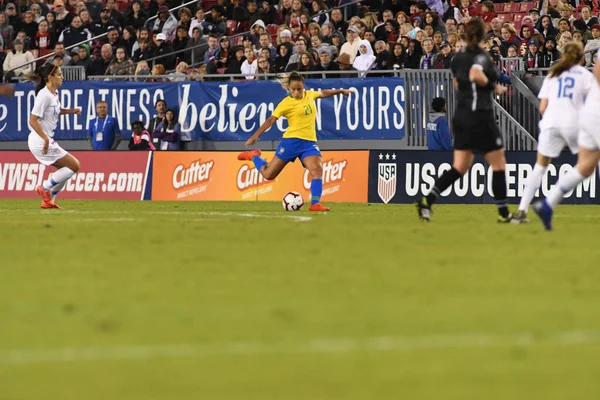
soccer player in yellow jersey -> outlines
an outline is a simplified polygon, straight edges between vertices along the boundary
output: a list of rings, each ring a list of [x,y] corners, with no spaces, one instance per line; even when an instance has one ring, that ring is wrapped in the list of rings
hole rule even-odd
[[[305,90],[303,77],[295,71],[282,79],[282,86],[290,94],[281,101],[272,114],[246,142],[247,147],[256,143],[260,136],[274,124],[281,116],[288,119],[289,127],[285,132],[273,158],[270,163],[260,157],[260,150],[253,150],[244,152],[238,155],[238,160],[253,161],[257,169],[265,179],[270,180],[276,178],[288,162],[293,162],[298,157],[305,168],[309,170],[312,178],[311,185],[311,202],[310,211],[329,211],[330,209],[320,204],[320,200],[322,192],[322,157],[317,143],[316,128],[316,109],[315,100],[341,94],[348,97],[352,91],[344,89],[316,91],[310,90]]]

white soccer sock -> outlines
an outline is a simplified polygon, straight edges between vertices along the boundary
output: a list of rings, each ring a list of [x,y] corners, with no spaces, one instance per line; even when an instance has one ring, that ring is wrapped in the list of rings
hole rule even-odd
[[[66,180],[54,186],[50,189],[52,200],[55,200],[58,194],[63,188],[66,184],[67,181]]]
[[[542,179],[545,172],[548,166],[543,166],[536,163],[531,174],[528,177],[526,181],[522,198],[519,205],[518,210],[522,211],[527,212],[529,206],[535,195],[536,190],[541,186]]]
[[[562,201],[564,194],[572,190],[587,177],[581,175],[576,166],[574,169],[570,171],[565,175],[561,177],[551,190],[546,200],[547,204],[553,209]]]
[[[65,182],[76,173],[67,167],[63,167],[53,173],[51,177],[42,185],[44,190],[51,190],[55,186],[61,183]]]

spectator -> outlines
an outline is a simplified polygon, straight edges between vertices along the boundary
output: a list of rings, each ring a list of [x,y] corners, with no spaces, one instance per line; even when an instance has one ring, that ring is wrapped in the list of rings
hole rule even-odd
[[[166,37],[164,33],[160,33],[156,36],[156,40],[159,46],[155,49],[154,56],[157,57],[154,64],[162,64],[165,69],[169,70],[174,69],[175,65],[176,59],[175,55],[171,53],[173,53],[173,48],[170,42],[166,40]]]
[[[422,41],[423,55],[419,63],[419,68],[425,70],[434,68],[433,63],[433,59],[435,55],[435,47],[432,39],[428,38]]]
[[[440,19],[438,14],[434,12],[429,11],[425,13],[425,24],[431,25],[433,28],[434,32],[446,33],[446,29],[444,24]]]
[[[325,44],[327,43],[322,43],[322,42],[318,36],[313,36],[311,39],[311,47],[317,51],[317,52],[322,48],[329,48],[329,45]]]
[[[351,71],[356,71],[356,74],[350,73],[339,74],[341,78],[358,78],[359,74],[355,67],[352,66],[349,59],[349,55],[345,53],[344,53],[340,55],[336,61],[339,67],[339,70],[348,72]]]
[[[110,11],[106,8],[102,8],[100,12],[100,18],[91,25],[90,30],[93,36],[98,36],[103,34],[107,32],[112,27],[117,29],[121,26],[117,22],[110,18]]]
[[[28,11],[23,15],[23,19],[17,28],[21,31],[25,31],[27,39],[32,43],[38,30],[38,23],[34,21],[34,17],[32,13]]]
[[[512,45],[508,47],[507,57],[510,58],[515,58],[519,57],[519,51],[516,46]]]
[[[134,28],[139,29],[143,27],[148,17],[141,2],[139,0],[135,0],[131,5],[127,11],[124,20],[125,25],[129,26],[133,26]]]
[[[55,36],[51,34],[48,30],[48,23],[44,20],[38,24],[38,31],[35,37],[35,48],[42,50],[48,50],[53,49],[57,40]]]
[[[559,39],[557,47],[558,51],[562,54],[563,53],[564,47],[568,42],[572,41],[572,34],[568,31],[560,35],[560,39]]]
[[[280,44],[287,43],[292,43],[292,34],[289,30],[285,29],[279,34],[280,40],[280,42],[278,43],[278,47]]]
[[[86,44],[84,44],[75,49],[78,51],[78,60],[74,63],[72,59],[69,65],[78,66],[83,66],[87,71],[87,69],[91,62],[89,46]]]
[[[153,141],[157,139],[160,141],[159,150],[180,150],[181,132],[181,127],[177,120],[177,119],[174,109],[167,109],[164,120],[160,123],[152,134]]]
[[[187,33],[187,29],[183,26],[177,28],[175,41],[174,39],[173,44],[173,50],[176,52],[181,50],[182,51],[186,49],[189,41],[189,37]],[[176,57],[182,58],[186,58],[186,54],[183,52],[179,52],[181,53],[176,53]]]
[[[340,31],[336,31],[332,34],[331,41],[331,45],[335,46],[338,50],[338,53],[342,54],[341,53],[341,48],[345,42],[343,35]]]
[[[145,60],[150,60],[154,55],[152,48],[150,48],[148,40],[143,39],[138,42],[139,43],[139,47],[138,48],[134,53],[132,58],[134,62],[139,62]]]
[[[540,68],[540,65],[543,65],[544,62],[542,53],[539,50],[539,42],[535,39],[530,39],[528,42],[528,50],[523,57],[523,61],[525,66],[525,70],[528,71],[533,68]]]
[[[434,56],[433,63],[433,69],[450,69],[450,65],[454,56],[454,54],[450,45],[448,41],[443,41],[440,46],[440,52]]]
[[[105,75],[108,68],[112,59],[113,54],[113,50],[111,44],[104,44],[101,48],[101,56],[95,59],[89,64],[87,74],[88,76]]]
[[[135,65],[132,60],[128,57],[126,47],[118,47],[116,51],[116,56],[110,63],[106,71],[105,75],[135,75]]]
[[[314,64],[314,60],[310,53],[309,54],[306,50],[302,50],[304,51],[297,52],[296,57],[297,55],[296,62],[288,64],[287,69],[286,67],[286,72],[290,72],[295,71],[302,73],[303,72],[307,72],[312,71]]]
[[[572,34],[572,30],[569,19],[564,18],[560,18],[560,19],[558,22],[558,26],[559,32],[558,36],[565,32],[571,32]]]
[[[171,14],[167,6],[164,5],[159,7],[158,14],[158,18],[154,22],[150,22],[151,26],[151,30],[161,33],[165,35],[165,40],[173,38],[175,34],[177,26],[177,21],[175,17]]]
[[[545,15],[541,17],[540,21],[540,25],[541,29],[538,29],[540,32],[544,37],[544,38],[551,37],[557,37],[558,33],[558,29],[555,28],[552,23],[551,17],[549,15]]]
[[[54,67],[62,67],[64,64],[64,60],[62,56],[60,55],[56,55],[53,59],[53,63]]]
[[[69,47],[75,44],[91,39],[92,37],[91,33],[86,29],[83,28],[81,19],[79,16],[75,16],[72,20],[71,26],[63,31],[60,36],[58,40],[64,43],[65,47]]]
[[[121,140],[121,132],[117,120],[113,117],[108,115],[108,104],[102,100],[97,102],[96,107],[96,118],[90,125],[88,132],[87,139],[91,149],[94,150],[116,150],[117,147]]]
[[[129,142],[128,146],[129,150],[156,150],[155,146],[151,142],[152,138],[149,132],[145,130],[142,121],[134,121],[132,124],[132,136]]]
[[[204,56],[207,51],[208,47],[208,43],[206,39],[202,37],[202,33],[201,28],[197,26],[192,31],[192,37],[188,40],[187,47],[188,51],[186,53],[185,58],[193,65],[198,65],[202,63],[204,59]]]
[[[387,70],[389,66],[388,65],[390,54],[387,49],[385,41],[377,41],[374,46],[375,50],[376,57],[374,69],[381,70]],[[338,59],[337,61],[341,69],[341,65]]]
[[[135,81],[142,82],[148,81],[147,80],[146,76],[150,74],[150,69],[148,63],[145,61],[138,61],[135,73],[136,76],[145,77],[143,78],[135,78]]]
[[[584,33],[580,31],[574,31],[572,35],[573,35],[573,40],[581,43],[583,47],[585,47],[586,41],[584,37]]]
[[[125,46],[125,43],[120,39],[120,35],[118,29],[114,27],[110,27],[108,30],[106,37],[106,41],[104,42],[102,41],[98,41],[98,44],[102,45],[106,43],[110,45],[113,49],[113,53],[116,52],[116,49],[121,46]]]
[[[116,4],[116,0],[106,0],[106,8],[108,9],[109,13],[109,18],[117,23],[120,27],[126,26],[125,23],[125,19],[123,14],[117,9]]]
[[[202,24],[204,21],[205,16],[203,8],[199,8],[196,12],[195,18],[191,20],[190,25],[190,29],[188,32],[191,38],[193,35],[193,29],[196,27],[200,27],[198,28],[203,29]],[[202,34],[202,29],[201,32]]]
[[[511,45],[520,46],[521,42],[516,34],[516,30],[513,25],[509,23],[504,23],[501,29],[501,36],[502,36],[500,48],[502,57],[506,57],[507,55],[508,47]]]
[[[96,19],[99,18],[101,10],[103,8],[103,3],[101,3],[95,0],[87,0],[85,4],[87,8],[92,19]],[[54,4],[56,8],[56,0]]]
[[[598,24],[598,21],[599,22],[597,17],[592,15],[591,11],[589,6],[584,6],[582,7],[581,8],[581,18],[586,24],[589,30],[590,29],[591,29],[593,25]],[[595,10],[598,11],[598,9]]]
[[[257,58],[252,48],[245,47],[244,50],[244,55],[245,59],[241,66],[241,73],[245,75],[245,79],[250,80],[255,79],[254,75],[257,70]]]
[[[420,69],[420,65],[421,59],[423,55],[423,50],[421,44],[418,40],[414,39],[409,42],[407,50],[407,55],[405,59],[405,68],[412,69]]]
[[[455,53],[460,53],[466,46],[466,44],[464,40],[462,39],[458,39],[455,46]]]
[[[544,46],[544,51],[542,52],[543,58],[543,64],[542,64],[544,68],[548,68],[554,64],[558,60],[561,58],[561,54],[558,50],[556,41],[554,37],[547,37]]]
[[[84,5],[84,7],[78,14],[82,22],[82,27],[89,30],[93,24],[93,20],[92,20],[86,7]]]
[[[127,52],[127,56],[130,57],[133,55],[133,47],[137,42],[136,31],[134,30],[136,29],[131,26],[127,26],[123,31],[123,35],[122,44],[126,49]]]
[[[11,41],[14,35],[14,28],[8,22],[7,16],[4,12],[0,12],[0,38],[2,39],[3,45],[1,49],[6,48],[7,44]]]
[[[42,10],[39,4],[33,4],[30,6],[30,10],[33,15],[33,19],[35,22],[39,24],[40,22],[44,20],[44,15],[42,15]]]
[[[212,33],[219,34],[224,34],[226,31],[226,19],[224,15],[225,11],[224,7],[218,4],[211,7],[211,13],[207,16],[202,24],[203,28],[203,33],[206,34]],[[264,28],[264,22],[263,24],[263,30]]]
[[[455,14],[454,16],[457,21],[465,23],[469,21],[473,17],[479,16],[477,11],[472,4],[470,0],[460,0],[460,6],[455,10]]]
[[[71,57],[66,54],[65,47],[64,43],[60,42],[57,42],[54,47],[54,51],[55,55],[59,55],[63,57],[64,62],[67,66],[70,62],[70,58]],[[48,58],[45,63],[46,64],[52,64],[54,56],[49,58]]]
[[[186,80],[187,72],[189,67],[187,63],[183,61],[181,61],[176,67],[175,72],[171,73],[170,76],[171,76],[170,81],[173,82],[181,82],[185,80]]]
[[[241,66],[245,60],[244,53],[244,48],[241,46],[235,46],[229,54],[226,63],[226,74],[241,74]]]
[[[277,47],[278,55],[275,60],[270,70],[274,73],[281,73],[285,71],[292,54],[292,47],[291,43],[283,43]]]
[[[299,62],[299,54],[302,52],[306,51],[307,49],[306,41],[304,37],[300,37],[295,43],[293,50],[293,53],[289,60],[287,67],[286,65],[286,69],[292,64],[298,64]]]
[[[261,33],[259,40],[259,44],[260,48],[268,48],[270,53],[270,55],[269,59],[274,59],[276,56],[276,50],[274,46],[272,45],[271,41],[271,37],[269,33],[263,33],[262,35]]]
[[[445,98],[438,97],[433,99],[431,105],[432,109],[432,113],[429,114],[429,121],[427,125],[428,147],[429,150],[453,150],[452,139],[446,114],[447,110]]]
[[[247,23],[251,26],[257,21],[262,19],[264,23],[264,13],[263,9],[258,9],[257,3],[256,0],[249,0],[246,2],[247,12]]]
[[[593,65],[592,59],[592,55],[600,48],[600,24],[596,24],[592,26],[591,33],[592,39],[587,42],[585,46],[585,58],[587,67]]]
[[[333,25],[335,31],[341,31],[343,35],[344,34],[345,34],[349,26],[348,22],[347,22],[343,19],[341,10],[338,8],[333,8],[331,11],[331,16],[330,21]],[[350,53],[351,57],[352,59],[352,55]]]
[[[536,27],[540,18],[540,14],[539,9],[534,7],[529,10],[528,16],[531,17],[533,25]]]
[[[11,3],[7,3],[5,7],[5,11],[8,22],[8,24],[12,26],[16,29],[19,23],[19,16],[17,12],[15,4]]]
[[[56,36],[57,38],[64,29],[62,22],[56,20],[56,13],[53,11],[51,11],[46,14],[46,20],[48,23],[48,31],[52,34]]]
[[[482,4],[482,10],[479,16],[487,24],[491,23],[492,20],[496,17],[496,13],[494,11],[494,4],[493,2],[488,0],[489,1],[484,1]]]
[[[499,18],[494,18],[489,25],[490,26],[490,30],[488,34],[489,37],[494,37],[501,38],[501,33],[502,23],[501,23]],[[459,33],[457,29],[455,33]],[[457,27],[458,29],[458,24]]]
[[[26,73],[33,73],[33,63],[34,57],[30,52],[24,51],[24,43],[22,39],[15,39],[13,43],[13,49],[7,52],[6,58],[3,63],[3,69],[5,73],[4,77],[5,81],[9,81],[13,78],[22,76]]]
[[[214,61],[218,60],[220,57],[220,48],[218,44],[218,40],[216,35],[211,33],[208,39],[208,48],[204,56],[204,63],[207,64]]]
[[[139,47],[139,42],[142,40],[146,40],[149,44],[151,48],[153,46],[150,42],[149,32],[147,28],[141,28],[143,29],[139,29],[136,36],[137,36],[137,40],[135,44],[133,46],[132,51],[135,55],[135,53]]]
[[[159,125],[163,122],[167,108],[167,104],[165,100],[160,99],[155,102],[155,110],[157,114],[150,120],[149,131],[153,132],[157,130]],[[154,138],[153,143],[158,146],[159,144],[159,140]]]
[[[275,60],[273,59],[275,58],[271,58],[271,53],[269,49],[267,48],[261,48],[258,52],[258,58],[263,57],[270,61],[268,62],[270,63]]]
[[[327,6],[324,1],[320,0],[313,0],[311,4],[312,12],[313,17],[311,19],[315,22],[321,26],[326,23],[329,23],[329,16],[327,13]]]
[[[339,74],[329,73],[331,71],[338,71],[340,70],[339,66],[336,62],[332,61],[330,52],[328,48],[322,48],[318,53],[320,62],[313,66],[313,71],[324,72],[329,72],[324,75],[325,78],[335,78],[339,77]]]
[[[340,53],[345,53],[349,55],[352,64],[357,55],[360,42],[358,38],[358,31],[357,27],[352,26],[347,29],[347,35],[348,41],[342,45],[341,50],[340,48]]]
[[[373,54],[373,50],[371,44],[366,40],[362,40],[359,44],[359,51],[360,55],[356,57],[352,64],[355,69],[361,72],[361,77],[366,76],[366,72],[372,69],[375,65],[376,58]]]
[[[388,63],[387,62],[388,69],[398,70],[399,69],[403,69],[405,61],[406,53],[404,45],[400,43],[393,43],[392,50],[389,56]]]
[[[265,75],[270,73],[270,63],[268,58],[261,56],[259,56],[257,66],[257,78],[255,79],[262,80],[266,80],[270,79]]]
[[[441,45],[443,41],[443,37],[441,33],[439,32],[435,32],[433,35],[433,40],[436,51],[436,54],[441,49]]]
[[[72,16],[71,15],[66,9],[64,5],[63,0],[55,0],[54,2],[54,6],[53,11],[55,12],[56,16],[56,21],[62,23],[60,24],[64,27],[70,26],[72,20]]]

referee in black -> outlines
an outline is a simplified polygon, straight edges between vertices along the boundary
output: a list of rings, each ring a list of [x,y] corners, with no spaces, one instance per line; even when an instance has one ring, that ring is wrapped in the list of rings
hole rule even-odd
[[[503,94],[507,88],[497,84],[498,74],[490,59],[490,55],[480,45],[486,35],[487,27],[481,19],[473,18],[467,23],[465,29],[467,46],[464,51],[456,55],[451,64],[451,69],[454,76],[454,86],[457,91],[457,105],[452,123],[454,138],[454,159],[452,168],[439,177],[428,195],[420,199],[416,204],[419,218],[429,222],[431,215],[431,207],[444,191],[469,170],[474,158],[474,152],[483,153],[487,162],[491,165],[493,173],[492,188],[499,214],[498,222],[509,223],[512,217],[508,210],[505,171],[505,158],[502,138],[493,111],[493,94]]]

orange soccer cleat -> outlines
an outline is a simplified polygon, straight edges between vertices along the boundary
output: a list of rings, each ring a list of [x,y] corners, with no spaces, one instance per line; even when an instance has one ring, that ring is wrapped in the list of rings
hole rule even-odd
[[[314,212],[325,212],[330,211],[330,208],[326,207],[319,203],[315,203],[317,204],[312,204],[309,209],[309,211]]]
[[[261,155],[261,151],[259,150],[249,150],[251,151],[246,151],[239,154],[237,158],[238,160],[243,161],[251,161],[254,156],[259,156]]]
[[[41,208],[46,209],[60,209],[61,207],[56,204],[52,199],[50,202],[42,201],[41,204]]]
[[[44,188],[40,185],[39,185],[36,190],[37,192],[41,197],[43,201],[43,202],[52,203],[53,203],[52,198],[50,191],[43,189]]]

